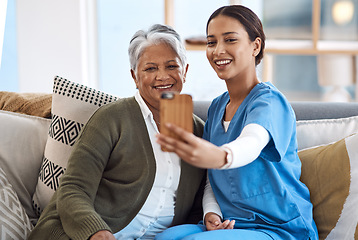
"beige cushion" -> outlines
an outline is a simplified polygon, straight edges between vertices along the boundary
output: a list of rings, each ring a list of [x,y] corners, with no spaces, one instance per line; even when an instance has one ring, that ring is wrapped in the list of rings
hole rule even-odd
[[[301,179],[309,188],[314,209],[314,217],[319,233],[320,239],[354,239],[358,221],[358,133],[331,144],[303,150],[299,152],[299,156],[302,162],[302,172]]]
[[[36,116],[48,118],[52,117],[51,116],[51,108],[52,94],[48,93],[20,93],[12,92],[0,91],[0,109],[3,110],[21,113]]]

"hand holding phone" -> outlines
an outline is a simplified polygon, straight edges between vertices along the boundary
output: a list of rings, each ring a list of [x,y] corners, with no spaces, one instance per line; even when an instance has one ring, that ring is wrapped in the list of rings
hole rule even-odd
[[[161,95],[160,106],[160,133],[180,140],[180,136],[179,136],[172,132],[166,127],[166,123],[171,123],[176,125],[192,133],[193,131],[193,116],[192,118],[193,110],[193,106],[192,97],[187,94],[182,94],[171,92],[165,92]],[[161,151],[167,151],[163,146]]]

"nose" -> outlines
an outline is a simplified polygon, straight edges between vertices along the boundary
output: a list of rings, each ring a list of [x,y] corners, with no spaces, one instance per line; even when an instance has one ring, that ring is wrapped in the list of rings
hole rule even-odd
[[[164,68],[159,68],[158,72],[157,73],[156,79],[161,81],[165,81],[165,80],[169,79],[169,75],[166,69]]]
[[[218,41],[213,52],[214,54],[219,55],[225,53],[226,49],[225,51],[225,45],[222,43]]]

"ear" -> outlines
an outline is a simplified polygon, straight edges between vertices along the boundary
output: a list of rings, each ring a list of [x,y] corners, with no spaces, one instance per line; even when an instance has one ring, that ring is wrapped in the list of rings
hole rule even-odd
[[[253,46],[253,56],[255,57],[260,53],[261,49],[261,40],[262,42],[261,38],[258,37],[252,42]]]
[[[185,71],[184,74],[183,82],[185,83],[186,81],[186,77],[189,66],[189,64],[187,64],[184,71]]]
[[[131,71],[131,75],[135,83],[137,90],[138,88],[138,81],[136,77],[135,73],[131,68],[130,73]]]

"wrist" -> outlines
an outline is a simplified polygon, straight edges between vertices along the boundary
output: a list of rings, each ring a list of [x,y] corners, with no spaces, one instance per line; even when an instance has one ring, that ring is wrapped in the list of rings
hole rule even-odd
[[[221,148],[225,151],[226,155],[225,156],[225,161],[224,165],[219,168],[222,169],[226,169],[230,168],[231,164],[232,166],[233,158],[231,149],[227,148],[229,147],[222,146]]]
[[[209,212],[205,214],[204,219],[204,224],[206,224],[208,218],[211,218],[209,217],[214,216],[218,218],[222,221],[222,216],[214,212]]]

